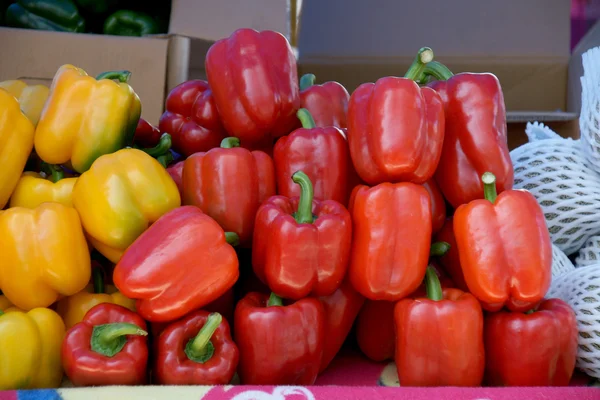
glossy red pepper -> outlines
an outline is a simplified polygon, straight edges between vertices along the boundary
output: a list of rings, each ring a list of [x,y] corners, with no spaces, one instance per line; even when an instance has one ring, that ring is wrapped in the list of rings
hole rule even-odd
[[[137,125],[134,136],[134,142],[143,147],[153,147],[157,145],[161,137],[161,132],[158,127],[156,127],[144,119],[140,118]]]
[[[214,147],[218,147],[221,141],[226,135],[225,129],[218,113],[213,93],[208,83],[203,80],[189,80],[178,85],[171,90],[167,96],[165,106],[165,111],[159,121],[159,131],[171,134],[173,142],[172,146],[174,150],[187,157],[196,152],[207,151]]]
[[[301,197],[288,198],[283,196],[272,196],[261,205],[257,212],[252,252],[252,263],[255,274],[268,285],[271,291],[282,297],[297,300],[309,295],[322,296],[330,295],[338,289],[347,272],[352,236],[352,223],[349,211],[341,204],[333,200],[318,201],[313,199],[313,192],[311,180],[303,171],[297,171],[291,177],[295,183],[301,186]]]
[[[220,146],[205,152],[197,152],[185,160],[182,178],[183,182],[183,204],[196,206],[219,223],[224,230],[238,234],[241,246],[247,247],[251,246],[255,222],[256,213],[260,205],[271,196],[275,195],[275,174],[273,160],[265,153],[261,151],[252,151],[239,147],[241,141],[233,136],[223,140]]]
[[[183,173],[184,161],[180,161],[167,167],[167,171],[176,184],[178,188],[181,198],[183,198]]]
[[[274,147],[274,160],[277,184],[277,193],[283,196],[291,197],[300,195],[300,186],[293,182],[290,178],[294,172],[301,170],[308,175],[313,185],[315,198],[319,200],[334,200],[346,206],[352,189],[351,184],[350,169],[351,161],[347,141],[341,130],[333,126],[325,127],[316,127],[311,115],[306,109],[300,109],[297,114],[302,123],[303,127],[295,130],[290,134],[279,139]]]
[[[373,187],[359,185],[354,189],[349,206],[353,223],[353,236],[349,270],[349,277],[356,290],[370,300],[397,301],[415,291],[424,278],[428,262],[431,242],[431,201],[428,191],[421,185],[406,183],[383,183]]]
[[[156,356],[154,363],[155,382],[162,385],[224,385],[230,383],[236,371],[239,359],[239,351],[231,336],[228,322],[218,313],[210,313],[206,311],[200,310],[190,314],[168,326],[157,339]]]
[[[253,292],[245,296],[236,306],[234,321],[234,336],[240,352],[238,372],[242,384],[251,385],[313,385],[318,374],[323,353],[326,322],[324,308],[317,298],[306,298],[287,305],[283,304],[281,298],[273,294],[270,296]]]
[[[150,322],[165,322],[175,320],[214,301],[232,288],[239,275],[239,265],[235,249],[231,246],[237,242],[237,234],[223,231],[216,221],[194,206],[181,206],[163,215],[129,246],[115,267],[113,274],[113,280],[118,289],[128,298],[137,299],[136,308],[140,315]]]
[[[426,276],[427,297],[409,298],[401,300],[396,304],[394,312],[394,322],[396,329],[396,340],[395,359],[399,380],[403,386],[480,386],[483,379],[485,364],[485,356],[483,336],[484,323],[482,309],[477,299],[469,293],[454,289],[446,289],[442,291],[441,285],[433,268],[428,268]]]
[[[76,324],[66,332],[61,349],[62,362],[65,373],[74,386],[140,385],[147,382],[148,345],[147,338],[146,323],[139,315],[120,305],[109,303],[101,303],[91,308],[85,315],[82,321]]]
[[[486,172],[482,177],[484,184],[485,199],[474,200],[467,204],[461,205],[455,212],[453,221],[455,238],[465,281],[471,293],[481,301],[484,309],[488,311],[497,311],[506,306],[513,311],[526,311],[534,307],[546,294],[551,284],[552,251],[551,240],[543,211],[535,198],[530,192],[523,190],[506,190],[497,196],[494,175]]]
[[[490,73],[461,73],[454,75],[443,65],[435,61],[427,64],[422,72],[424,76],[433,76],[436,80],[427,85],[438,92],[443,100],[445,119],[445,135],[442,153],[436,173],[435,178],[444,196],[454,208],[473,200],[482,198],[483,188],[480,178],[483,173],[489,171],[497,177],[498,193],[512,188],[514,181],[514,172],[507,140],[507,129],[505,103],[501,86],[497,77]]]
[[[450,245],[448,252],[439,258],[440,263],[444,269],[450,276],[457,288],[464,291],[468,291],[468,287],[466,283],[460,262],[460,257],[454,234],[454,230],[453,217],[448,217],[445,222],[441,230],[435,236],[435,240],[445,242]]]
[[[579,336],[575,314],[569,305],[560,299],[549,299],[543,301],[538,308],[531,313],[502,311],[485,315],[486,383],[496,386],[569,386],[575,367]]]
[[[352,159],[357,172],[363,181],[370,185],[375,185],[385,182],[411,182],[421,184],[433,177],[440,158],[444,139],[444,112],[440,95],[431,88],[419,86],[413,79],[417,76],[418,66],[422,66],[430,55],[427,51],[422,51],[416,58],[414,64],[404,77],[382,77],[374,83],[363,83],[351,95],[348,107],[348,140]]]
[[[444,223],[446,219],[446,205],[445,200],[437,184],[434,179],[431,179],[426,182],[423,185],[429,193],[431,199],[432,217],[432,234],[434,235],[441,230]]]
[[[363,296],[356,292],[348,280],[345,280],[339,288],[332,295],[320,297],[320,300],[324,307],[325,313],[325,336],[323,348],[323,355],[319,369],[319,373],[325,370],[338,353],[347,337],[365,300]]]
[[[345,87],[337,81],[331,81],[320,84],[315,84],[316,75],[312,74],[304,74],[300,80],[300,91],[301,107],[307,109],[313,117],[317,127],[330,127],[347,128],[347,112],[350,95]]]
[[[296,59],[291,46],[284,35],[278,32],[267,30],[259,32],[253,29],[243,28],[235,31],[229,37],[216,41],[207,52],[205,66],[208,81],[213,91],[215,102],[223,123],[229,135],[238,137],[244,143],[260,142],[269,137],[279,137],[290,133],[297,125],[296,113],[300,106],[300,101]]]

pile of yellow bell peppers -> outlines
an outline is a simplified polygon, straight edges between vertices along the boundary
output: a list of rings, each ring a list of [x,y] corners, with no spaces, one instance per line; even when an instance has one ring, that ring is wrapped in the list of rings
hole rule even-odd
[[[126,71],[109,72],[93,77],[73,65],[64,65],[58,69],[50,86],[27,84],[19,80],[0,82],[0,181],[0,318],[0,346],[2,353],[0,364],[0,390],[59,387],[63,378],[60,350],[65,331],[81,320],[88,310],[98,303],[116,303],[135,311],[135,301],[126,298],[113,286],[104,282],[102,268],[92,257],[92,252],[98,252],[106,259],[116,263],[124,250],[160,216],[181,205],[179,189],[162,164],[145,151],[132,147],[133,137],[141,112],[140,99],[128,82],[130,74]],[[31,162],[43,168],[25,168]]]

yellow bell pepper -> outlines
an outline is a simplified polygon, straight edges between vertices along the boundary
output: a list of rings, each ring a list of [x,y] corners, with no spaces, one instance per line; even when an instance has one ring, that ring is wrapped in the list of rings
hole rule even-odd
[[[113,263],[117,263],[125,249],[155,221],[164,214],[182,204],[177,186],[164,167],[154,158],[143,151],[131,148],[127,148],[102,156],[95,161],[91,168],[79,177],[74,187],[72,197],[73,204],[80,216],[84,228],[93,246],[103,255]]]
[[[46,86],[41,84],[33,85],[29,85],[25,82],[21,80],[9,80],[0,82],[0,88],[4,88],[18,99],[20,107],[23,112],[34,125],[38,123],[42,110],[49,95],[50,89]]]
[[[78,293],[60,300],[57,304],[56,310],[63,319],[67,330],[82,320],[86,313],[94,306],[101,303],[111,303],[120,305],[129,309],[135,312],[136,301],[128,298],[118,291],[114,285],[105,284],[101,267],[94,267],[92,271],[93,275],[93,284],[86,286],[85,289]]]
[[[55,388],[60,387],[63,376],[63,370],[61,360],[61,345],[66,331],[63,321],[55,311],[47,308],[35,308],[28,312],[11,308],[0,312],[0,347],[1,351],[0,360],[0,390]]]
[[[34,127],[30,120],[20,110],[18,101],[14,96],[4,89],[0,89],[0,165],[3,165],[0,169],[0,209],[4,208],[8,201],[24,169],[34,144]]]
[[[87,171],[95,160],[102,155],[112,153],[124,147],[132,144],[134,135],[141,113],[141,105],[139,97],[128,83],[130,73],[126,71],[117,71],[101,74],[96,78],[89,76],[84,70],[68,64],[60,67],[54,77],[49,96],[36,129],[35,140],[35,151],[41,159],[49,164],[66,164],[79,173]],[[119,79],[118,83],[112,79]]]
[[[45,202],[57,202],[72,208],[72,193],[77,177],[63,178],[64,174],[55,168],[50,179],[44,177],[39,173],[27,171],[23,173],[14,190],[9,202],[9,207],[16,207],[35,208]]]
[[[30,310],[37,307],[48,307],[62,296],[70,296],[80,291],[89,283],[91,274],[91,258],[78,213],[74,208],[53,202],[42,204],[34,209],[19,207],[10,208],[0,213],[0,232],[2,236],[0,243],[0,291],[17,307],[24,310]]]

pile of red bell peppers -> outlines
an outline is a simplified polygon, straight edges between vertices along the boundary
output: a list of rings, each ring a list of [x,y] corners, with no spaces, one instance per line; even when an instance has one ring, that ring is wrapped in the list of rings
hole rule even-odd
[[[298,76],[294,54],[286,38],[277,32],[241,29],[211,46],[206,57],[207,81],[191,80],[173,89],[166,100],[166,110],[156,128],[141,119],[135,138],[141,146],[155,146],[165,132],[171,135],[173,150],[183,157],[171,160],[167,168],[180,189],[182,205],[163,215],[132,243],[114,266],[113,282],[122,294],[136,301],[136,313],[114,304],[98,304],[66,334],[62,360],[67,375],[75,385],[142,384],[228,384],[237,373],[242,384],[310,385],[328,366],[354,328],[359,347],[371,360],[395,360],[401,386],[567,385],[574,370],[578,335],[574,311],[562,300],[545,298],[551,282],[551,241],[540,205],[529,192],[513,189],[513,168],[508,151],[504,98],[498,79],[491,73],[454,73],[434,59],[431,48],[421,48],[404,76],[389,76],[360,86],[351,93],[336,81],[316,85],[314,75]]]

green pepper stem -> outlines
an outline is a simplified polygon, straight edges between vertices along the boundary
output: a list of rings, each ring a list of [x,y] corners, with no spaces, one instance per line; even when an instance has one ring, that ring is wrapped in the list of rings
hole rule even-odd
[[[496,182],[496,178],[494,174],[490,172],[485,172],[482,176],[482,181],[484,185],[484,195],[485,199],[490,201],[491,203],[495,203],[497,196]]]
[[[272,292],[268,300],[267,305],[268,307],[273,306],[282,306],[283,304],[282,298]]]
[[[442,242],[436,242],[431,244],[430,251],[430,257],[441,257],[445,255],[449,250],[451,246],[449,243],[441,241]]]
[[[127,342],[126,335],[148,336],[147,332],[136,325],[131,323],[110,323],[101,325],[94,326],[90,342],[91,350],[107,357],[112,357],[121,351]]]
[[[404,77],[416,81],[418,81],[422,75],[423,71],[428,63],[432,62],[434,58],[434,54],[432,49],[428,47],[422,47],[418,52],[413,61],[411,65],[407,71]]]
[[[48,166],[50,171],[51,171],[51,176],[50,180],[55,183],[59,181],[64,178],[64,171],[60,166],[56,165],[49,164]]]
[[[222,316],[218,313],[210,313],[205,323],[196,336],[187,343],[184,351],[190,360],[200,363],[206,363],[214,354],[215,349],[211,339],[213,335],[221,323],[222,321]]]
[[[535,309],[531,309],[527,311],[524,313],[527,315],[529,315],[535,312]]]
[[[240,242],[239,236],[237,233],[233,232],[225,232],[225,234],[226,242],[232,246],[238,246]]]
[[[163,133],[161,136],[159,141],[156,146],[150,148],[146,148],[140,149],[145,152],[149,155],[156,158],[169,152],[172,145],[172,140],[171,135],[167,133]]]
[[[171,152],[166,152],[168,153],[156,157],[157,161],[165,168],[174,160],[174,158]]]
[[[316,125],[314,120],[310,112],[305,108],[302,108],[297,111],[297,116],[300,120],[302,124],[302,127],[306,129],[310,129],[315,128]]]
[[[240,145],[240,139],[236,137],[226,137],[221,141],[220,146],[222,148],[228,148],[239,147]]]
[[[299,223],[313,223],[314,221],[312,210],[312,206],[314,194],[311,179],[302,171],[297,171],[292,175],[292,179],[295,183],[299,184],[301,189],[297,212],[294,215],[295,220]]]
[[[2,310],[0,310],[0,316],[4,315],[4,311]]]
[[[449,79],[454,75],[449,68],[442,64],[436,61],[432,61],[426,65],[422,71],[421,78],[423,81],[426,77],[431,76],[438,80],[444,81]]]
[[[95,294],[100,294],[105,292],[104,280],[104,276],[102,268],[97,266],[92,269],[93,285]]]
[[[299,85],[300,92],[315,84],[316,78],[317,77],[313,74],[308,73],[310,74],[305,74],[301,77]]]
[[[428,298],[435,301],[439,301],[443,299],[441,284],[435,270],[432,266],[428,266],[426,272],[426,292]]]
[[[119,70],[115,71],[109,71],[101,73],[100,74],[96,76],[96,80],[106,79],[113,80],[118,80],[119,82],[126,83],[128,82],[130,78],[132,73],[130,71],[124,70]]]

